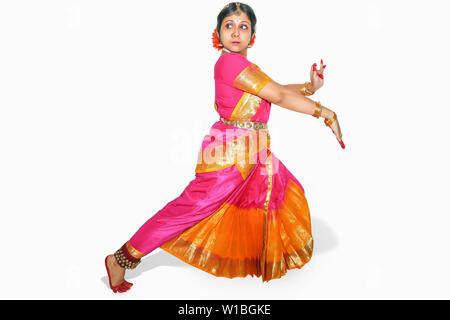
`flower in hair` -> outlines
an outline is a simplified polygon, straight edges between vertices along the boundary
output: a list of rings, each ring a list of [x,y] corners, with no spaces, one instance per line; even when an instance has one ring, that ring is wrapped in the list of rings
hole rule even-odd
[[[255,42],[256,35],[253,35],[253,38],[249,44],[249,46],[253,46],[253,45]]]
[[[217,34],[217,28],[216,28],[213,33],[212,35],[213,47],[220,51],[224,47],[218,46],[220,45],[220,41],[219,38]]]

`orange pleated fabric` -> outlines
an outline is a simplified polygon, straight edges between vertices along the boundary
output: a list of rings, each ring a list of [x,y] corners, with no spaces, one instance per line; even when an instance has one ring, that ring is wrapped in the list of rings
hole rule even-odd
[[[287,182],[283,200],[278,208],[265,211],[265,208],[241,208],[233,204],[225,203],[214,213],[200,222],[163,244],[161,248],[189,264],[213,275],[230,278],[252,276],[262,277],[262,282],[281,277],[290,269],[303,267],[311,258],[313,250],[313,239],[311,233],[309,207],[301,187],[293,179]]]

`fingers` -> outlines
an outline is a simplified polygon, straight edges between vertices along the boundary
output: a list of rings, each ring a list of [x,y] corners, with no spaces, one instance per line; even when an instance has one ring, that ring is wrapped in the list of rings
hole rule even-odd
[[[339,126],[335,127],[333,127],[334,125],[333,123],[332,127],[330,127],[332,131],[340,145],[342,149],[345,149],[345,145],[342,139],[343,135],[340,130],[340,128]],[[335,123],[337,123],[336,121]]]
[[[340,137],[339,139],[336,135],[336,137],[342,149],[345,149],[345,145],[342,139],[342,135],[343,136],[341,133]]]
[[[313,66],[313,73],[317,73],[318,76],[322,79],[323,79],[323,75],[322,75],[320,70],[317,70],[317,63],[314,63]]]
[[[323,59],[321,59],[320,62],[320,69],[318,70],[315,69],[316,72],[317,70],[317,75],[322,79],[324,79],[323,74],[323,73],[325,66],[323,64]]]
[[[338,141],[340,144],[343,150],[344,148],[345,150],[345,145],[342,139],[343,135],[339,130],[340,135],[339,136]]]
[[[326,66],[326,65],[323,64],[323,59],[321,59],[320,62],[320,68],[318,71],[317,67],[317,63],[314,63],[312,66],[312,72],[316,72],[318,76],[322,79],[324,79],[323,73]]]

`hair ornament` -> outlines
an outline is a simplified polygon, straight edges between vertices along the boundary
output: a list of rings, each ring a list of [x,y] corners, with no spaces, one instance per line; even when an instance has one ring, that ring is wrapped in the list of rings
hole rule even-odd
[[[220,42],[219,38],[217,34],[217,29],[218,28],[214,29],[214,31],[212,35],[213,47],[220,51],[221,49],[222,51],[223,46]]]

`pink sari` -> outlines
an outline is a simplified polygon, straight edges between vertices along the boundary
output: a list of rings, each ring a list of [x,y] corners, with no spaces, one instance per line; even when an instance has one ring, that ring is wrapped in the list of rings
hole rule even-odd
[[[122,248],[126,257],[136,261],[159,247],[189,264],[214,275],[230,278],[252,276],[262,277],[263,282],[283,276],[290,269],[303,267],[311,258],[313,249],[309,209],[302,185],[270,150],[270,135],[266,132],[232,126],[219,120],[213,124],[208,135],[204,137],[195,171],[195,179],[191,181],[180,195],[151,217]],[[258,66],[248,61],[244,56],[232,52],[221,56],[215,66],[215,109],[223,119],[268,123],[271,104],[257,95],[260,89],[271,80]]]

